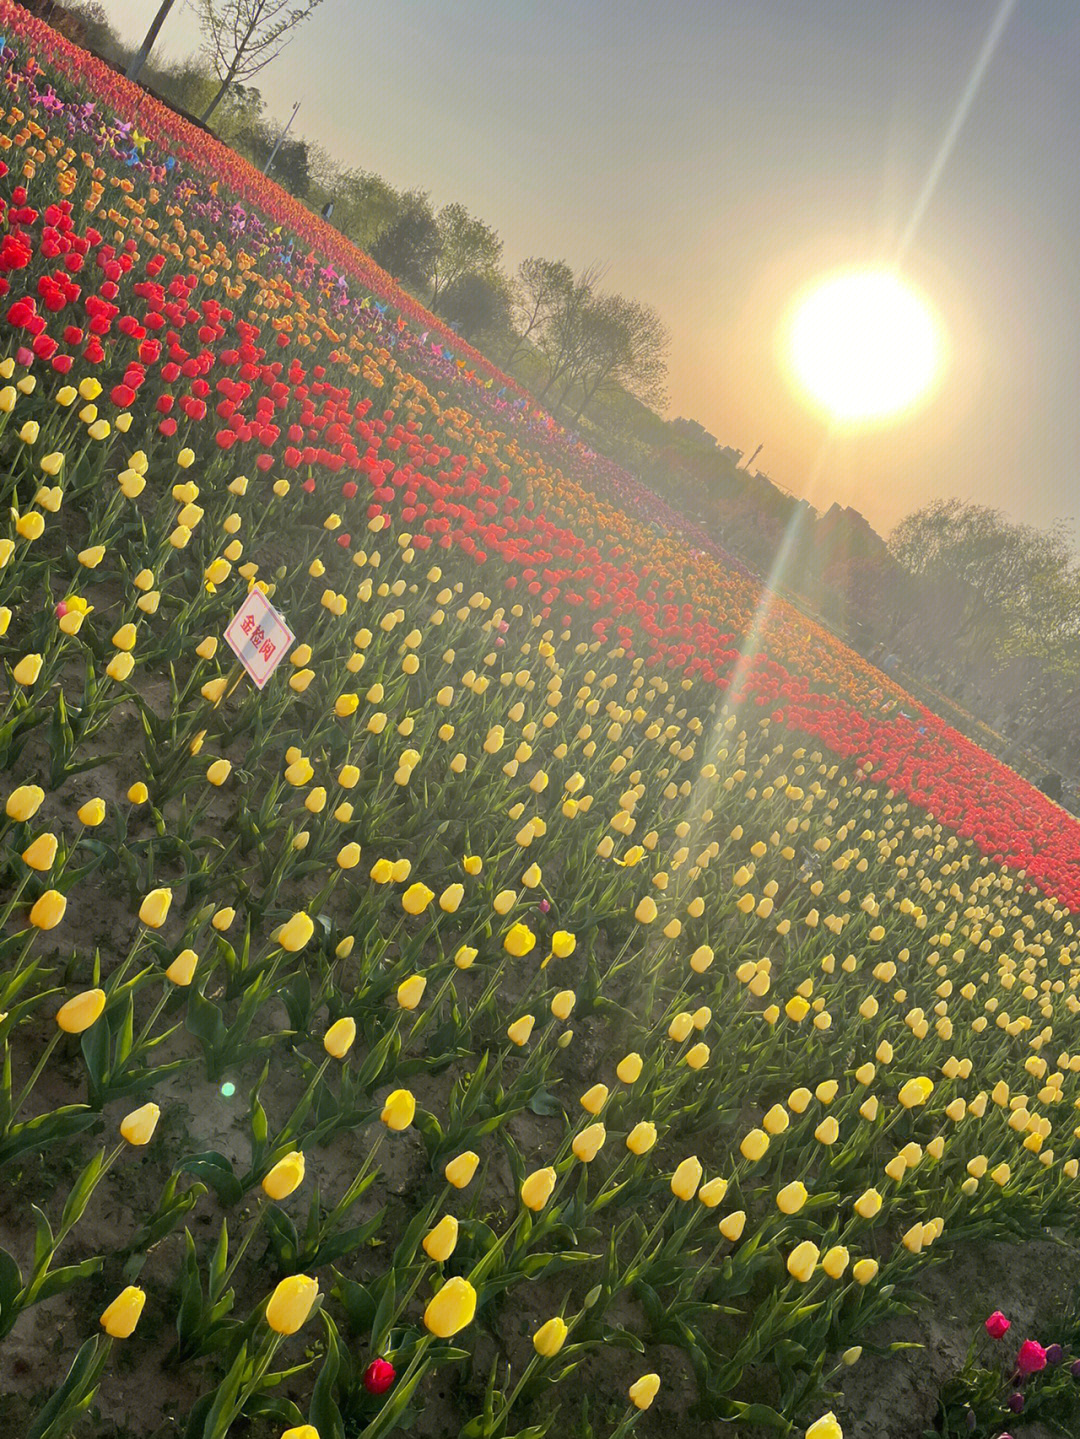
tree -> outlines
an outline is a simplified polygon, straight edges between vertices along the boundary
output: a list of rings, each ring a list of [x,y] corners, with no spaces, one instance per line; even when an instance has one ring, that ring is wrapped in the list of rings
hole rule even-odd
[[[511,320],[515,333],[514,345],[505,361],[505,368],[509,367],[531,337],[549,323],[560,305],[565,303],[574,286],[573,272],[565,261],[554,261],[532,256],[520,264],[511,291]]]
[[[404,196],[399,214],[377,239],[371,250],[372,258],[395,279],[419,292],[428,284],[439,242],[438,228],[426,192],[410,192]]]
[[[555,382],[566,375],[576,360],[581,342],[583,315],[593,298],[594,290],[604,271],[599,264],[593,263],[568,285],[560,288],[555,295],[544,322],[536,331],[536,344],[545,362],[548,372],[544,385],[537,398],[542,403]]]
[[[296,27],[309,17],[321,0],[300,0],[300,4],[290,4],[290,0],[198,0],[204,38],[204,46],[220,85],[201,118],[206,123],[233,83],[248,80],[272,62],[291,38]]]
[[[509,323],[509,299],[506,282],[502,277],[467,272],[449,283],[443,293],[440,311],[447,321],[458,328],[465,338],[472,341],[479,335],[505,330]]]
[[[438,242],[433,255],[430,277],[432,306],[438,308],[439,299],[444,290],[466,275],[477,275],[491,280],[498,273],[502,242],[495,231],[484,222],[470,215],[463,205],[455,202],[444,206],[436,216]]]
[[[395,188],[375,174],[358,170],[352,170],[340,173],[324,173],[317,176],[327,198],[334,201],[333,222],[338,229],[361,248],[371,251],[379,237],[399,216],[403,207],[403,197]]]
[[[617,388],[627,391],[645,404],[661,407],[666,403],[665,383],[667,370],[666,357],[671,338],[658,315],[650,306],[615,295],[603,295],[590,300],[580,312],[574,354],[560,404],[576,389],[580,387],[580,401],[573,420],[578,421],[597,395],[606,388]]]
[[[133,81],[137,80],[154,45],[165,20],[176,0],[163,0],[147,31],[141,46],[132,59],[126,73],[127,78]]]

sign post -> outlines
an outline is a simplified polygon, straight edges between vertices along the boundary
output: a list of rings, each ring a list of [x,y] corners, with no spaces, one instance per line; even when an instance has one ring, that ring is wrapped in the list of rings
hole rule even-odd
[[[260,589],[253,588],[225,630],[225,639],[258,689],[262,689],[296,639],[280,613],[274,608]]]

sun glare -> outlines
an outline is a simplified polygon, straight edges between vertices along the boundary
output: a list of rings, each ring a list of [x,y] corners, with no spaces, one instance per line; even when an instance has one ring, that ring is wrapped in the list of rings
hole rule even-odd
[[[937,323],[919,294],[894,272],[878,271],[844,272],[820,283],[797,305],[789,328],[788,359],[797,381],[811,399],[838,421],[870,420],[898,413],[928,391],[940,365],[940,341]]]

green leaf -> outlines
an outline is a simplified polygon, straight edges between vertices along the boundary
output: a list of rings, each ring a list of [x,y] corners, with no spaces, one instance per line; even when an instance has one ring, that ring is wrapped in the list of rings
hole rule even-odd
[[[327,1346],[323,1363],[314,1385],[308,1412],[308,1421],[317,1431],[321,1439],[344,1439],[345,1434],[342,1416],[334,1397],[334,1389],[341,1366],[340,1352],[337,1329],[332,1319],[324,1310],[321,1315],[327,1331]]]
[[[61,1218],[60,1229],[65,1230],[76,1224],[83,1213],[96,1185],[104,1159],[104,1151],[99,1151],[87,1164],[69,1193]]]

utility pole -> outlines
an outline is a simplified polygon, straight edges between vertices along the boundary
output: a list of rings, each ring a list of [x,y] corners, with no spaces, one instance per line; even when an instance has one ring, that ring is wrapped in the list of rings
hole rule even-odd
[[[763,448],[763,442],[761,442],[750,457],[742,467],[745,470],[749,470],[750,466]]]
[[[139,50],[132,59],[126,72],[126,78],[131,81],[137,80],[153,47],[164,22],[176,0],[163,0],[146,34]]]
[[[264,175],[268,175],[271,167],[286,137],[301,103],[298,101],[294,104],[292,112],[277,140],[263,169]]]

